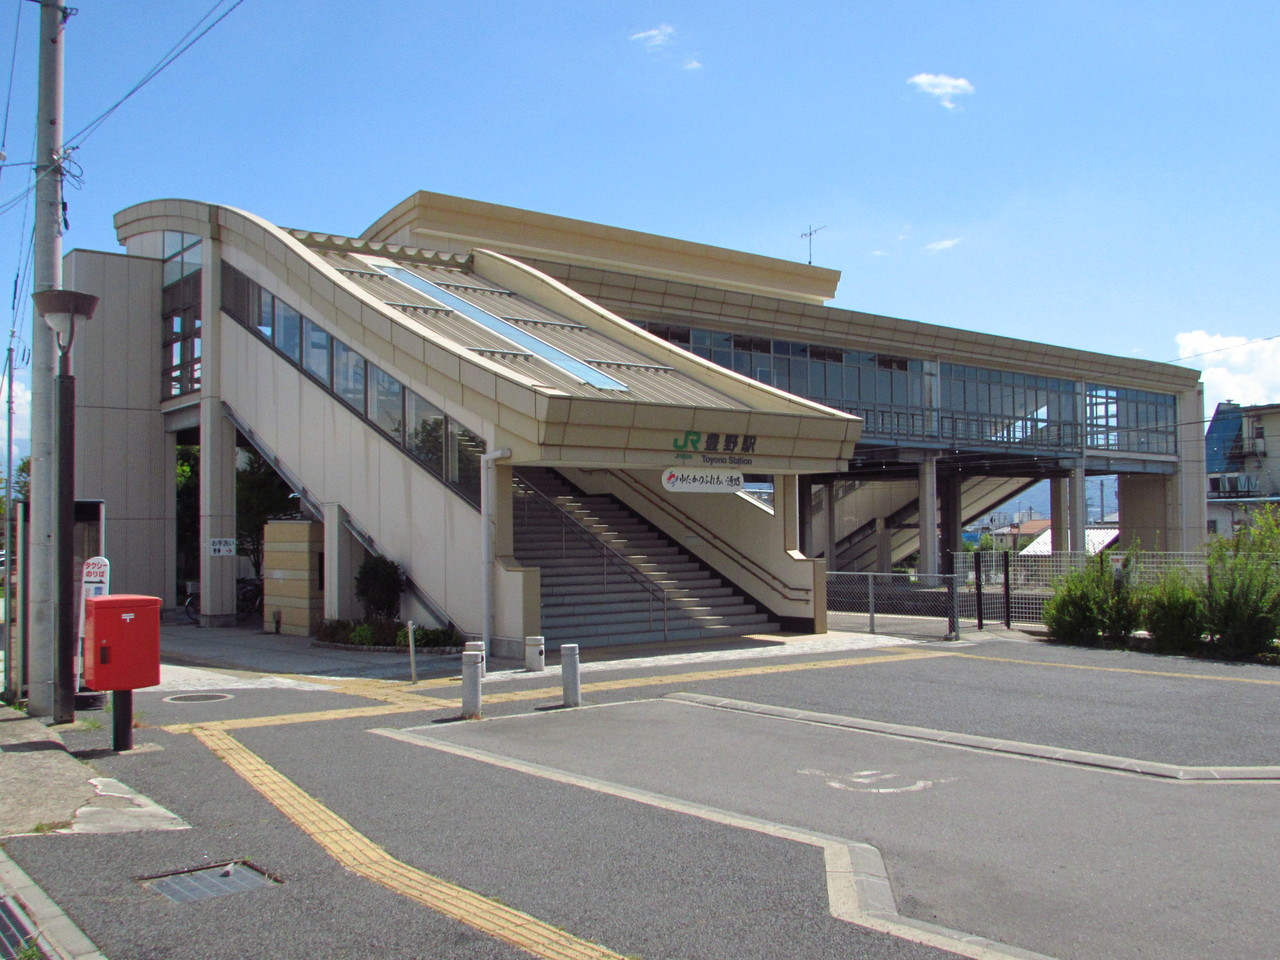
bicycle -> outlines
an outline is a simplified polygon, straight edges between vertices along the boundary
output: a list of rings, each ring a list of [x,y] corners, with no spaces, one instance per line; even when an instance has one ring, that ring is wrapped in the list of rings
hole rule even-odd
[[[263,582],[261,577],[237,578],[236,589],[236,603],[235,618],[237,622],[244,622],[255,614],[261,614],[263,606]],[[201,621],[201,595],[198,591],[187,595],[183,606],[188,619],[198,625]]]

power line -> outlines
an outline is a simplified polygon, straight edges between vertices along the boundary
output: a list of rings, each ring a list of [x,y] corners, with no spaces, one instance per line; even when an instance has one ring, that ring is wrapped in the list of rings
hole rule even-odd
[[[225,10],[202,29],[201,25],[212,16],[226,0],[218,0],[160,59],[137,83],[106,110],[80,130],[64,141],[64,145],[73,149],[83,143],[90,136],[122,105],[181,56],[242,4],[245,0],[236,0]]]
[[[1244,341],[1238,344],[1235,344],[1177,358],[1178,359],[1165,362],[1176,363],[1183,360],[1206,356],[1218,353],[1237,349],[1259,343],[1280,339],[1280,334],[1271,336]]]

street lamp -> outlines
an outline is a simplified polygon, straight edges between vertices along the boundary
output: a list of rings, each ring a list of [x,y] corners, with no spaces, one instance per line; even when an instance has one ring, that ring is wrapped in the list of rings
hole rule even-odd
[[[58,599],[53,652],[53,723],[73,721],[78,640],[74,612],[74,549],[75,465],[74,461],[75,379],[72,373],[70,353],[78,323],[92,318],[99,297],[69,290],[51,289],[32,294],[37,312],[54,333],[59,357],[54,383],[54,557],[54,591]]]

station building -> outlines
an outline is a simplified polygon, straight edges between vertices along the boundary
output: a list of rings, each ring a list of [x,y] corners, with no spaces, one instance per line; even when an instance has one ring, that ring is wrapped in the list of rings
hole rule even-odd
[[[114,589],[177,599],[174,473],[177,444],[199,443],[201,544],[235,536],[236,449],[255,448],[295,491],[304,519],[274,537],[295,545],[266,562],[267,620],[305,634],[322,618],[358,617],[352,578],[364,556],[382,553],[407,571],[406,615],[486,638],[498,652],[514,652],[525,635],[584,645],[826,628],[826,570],[886,570],[910,558],[923,573],[946,571],[964,525],[1041,479],[1051,479],[1054,550],[1081,549],[1086,537],[1085,477],[1118,475],[1120,543],[1167,550],[1196,549],[1206,530],[1201,386],[1194,370],[828,307],[840,275],[833,270],[422,191],[387,212],[358,238],[280,227],[239,209],[185,200],[146,201],[115,217],[125,254],[75,250],[66,257],[64,286],[102,297],[96,318],[77,335],[77,497],[105,500]],[[234,609],[235,559],[200,551],[204,612],[214,618]]]

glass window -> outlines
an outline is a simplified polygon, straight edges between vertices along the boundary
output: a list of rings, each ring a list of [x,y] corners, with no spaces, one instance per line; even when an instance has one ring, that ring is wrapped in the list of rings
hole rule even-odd
[[[370,363],[370,418],[376,426],[392,436],[398,443],[403,444],[404,411],[404,388],[394,377]]]
[[[279,349],[295,363],[299,363],[301,342],[301,325],[302,319],[298,311],[281,301],[276,300],[276,309],[275,345]]]
[[[333,389],[336,394],[362,414],[365,412],[365,360],[345,344],[335,339],[332,344],[333,368]]]
[[[469,498],[476,502],[480,500],[481,455],[485,454],[485,440],[454,421],[450,420],[449,427],[452,443],[453,457],[451,479],[455,486]]]
[[[304,319],[305,348],[303,355],[303,365],[305,370],[318,379],[328,388],[331,384],[330,351],[330,334],[309,319]]]
[[[444,477],[445,451],[445,417],[442,411],[413,391],[405,391],[407,430],[405,441],[406,448],[411,455],[438,476]]]
[[[260,306],[257,321],[258,332],[269,342],[273,340],[275,305],[275,297],[265,289],[259,288],[260,294]]]

